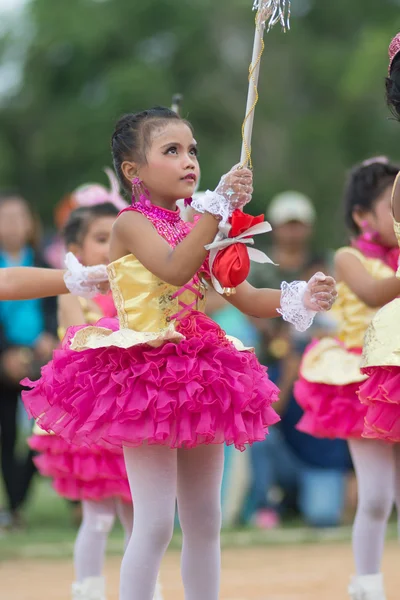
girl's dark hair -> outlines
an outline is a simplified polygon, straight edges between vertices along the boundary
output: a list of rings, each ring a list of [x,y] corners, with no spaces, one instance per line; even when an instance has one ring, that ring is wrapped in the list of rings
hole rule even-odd
[[[391,65],[390,74],[386,79],[386,100],[389,107],[392,113],[398,121],[400,119],[400,52],[395,57]]]
[[[362,211],[368,211],[372,210],[375,202],[385,190],[388,186],[392,186],[399,171],[398,167],[391,163],[378,160],[371,162],[355,166],[350,172],[348,176],[344,192],[345,220],[347,226],[351,233],[358,235],[360,231],[356,223],[353,218],[353,212],[358,209]]]
[[[122,171],[121,165],[124,161],[129,160],[142,164],[146,162],[146,155],[151,143],[151,138],[154,131],[163,127],[169,121],[176,121],[185,123],[191,130],[192,127],[190,123],[182,118],[175,112],[168,108],[157,106],[143,112],[127,114],[120,118],[116,125],[111,141],[111,145],[114,167],[122,186],[126,191],[130,192],[131,188]]]
[[[104,203],[87,207],[80,207],[72,211],[63,230],[63,236],[66,246],[73,244],[81,244],[88,231],[90,226],[96,219],[104,217],[117,217],[119,210],[111,203]]]
[[[9,189],[11,190],[0,190],[0,207],[9,202],[17,201],[24,205],[32,221],[32,228],[29,236],[26,242],[26,244],[32,248],[35,252],[39,252],[41,246],[42,228],[40,218],[31,205],[18,191]]]

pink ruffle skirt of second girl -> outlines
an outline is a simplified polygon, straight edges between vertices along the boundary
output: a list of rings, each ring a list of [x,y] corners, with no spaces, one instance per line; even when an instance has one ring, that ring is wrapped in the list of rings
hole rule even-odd
[[[260,365],[254,353],[247,351],[238,351],[217,324],[203,314],[194,311],[179,321],[177,328],[186,338],[178,343],[166,342],[156,348],[145,344],[135,345],[125,349],[113,346],[76,352],[70,349],[70,341],[78,328],[69,329],[62,348],[54,352],[53,360],[43,368],[41,378],[35,382],[24,381],[23,385],[33,389],[23,392],[23,400],[30,416],[36,417],[40,427],[78,445],[98,443],[119,446],[138,446],[144,443],[163,445],[173,448],[192,448],[202,444],[233,444],[242,451],[247,444],[265,439],[269,427],[280,420],[271,405],[278,399],[279,390],[269,379],[265,368]],[[97,325],[114,331],[118,330],[118,319],[101,319]]]
[[[366,411],[365,424],[363,433],[363,437],[374,439],[378,439],[389,442],[400,442],[400,367],[394,366],[381,366],[377,367],[367,367],[361,370],[370,377],[361,385],[359,392],[359,399],[365,405]]]
[[[356,382],[345,385],[333,385],[308,381],[301,374],[294,387],[294,396],[304,413],[296,427],[300,431],[319,438],[341,439],[360,438],[363,432],[366,407],[359,401],[358,392],[361,382]],[[307,348],[306,352],[313,347],[318,342],[314,342]],[[361,350],[352,350],[353,352],[361,354]]]
[[[70,500],[85,500],[100,501],[110,498],[116,498],[128,503],[132,501],[125,466],[122,450],[116,447],[112,450],[93,445],[89,448],[73,446],[58,436],[54,435],[32,435],[28,441],[30,448],[38,453],[33,460],[39,472],[42,476],[51,478],[53,487],[59,495]]]

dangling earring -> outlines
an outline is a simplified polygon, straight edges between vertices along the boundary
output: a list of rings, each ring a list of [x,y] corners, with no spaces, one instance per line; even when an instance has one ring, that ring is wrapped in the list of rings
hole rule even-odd
[[[143,182],[137,175],[132,181],[132,203],[139,202],[145,205],[150,205],[149,191],[145,188]]]
[[[377,231],[373,229],[372,228],[369,224],[368,221],[365,220],[361,222],[362,236],[365,240],[370,242],[375,241],[379,238],[379,235]]]

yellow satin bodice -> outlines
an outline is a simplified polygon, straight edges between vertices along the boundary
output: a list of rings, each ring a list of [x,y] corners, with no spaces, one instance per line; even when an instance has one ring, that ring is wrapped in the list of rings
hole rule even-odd
[[[189,309],[204,312],[206,300],[206,286],[200,281],[192,282],[184,289],[166,283],[146,269],[131,253],[110,264],[108,268],[109,279],[114,301],[116,307],[121,328],[131,329],[137,332],[156,332],[168,328],[174,321],[175,315],[181,313],[182,317]]]
[[[369,307],[353,292],[345,282],[339,282],[337,285],[338,297],[333,307],[332,312],[333,317],[337,320],[338,325],[337,336],[348,348],[363,347],[365,333],[377,310]],[[371,276],[379,280],[393,277],[394,274],[391,268],[379,259],[365,257],[361,252],[354,248],[346,247],[338,250],[338,253],[344,252],[353,254],[357,257]]]

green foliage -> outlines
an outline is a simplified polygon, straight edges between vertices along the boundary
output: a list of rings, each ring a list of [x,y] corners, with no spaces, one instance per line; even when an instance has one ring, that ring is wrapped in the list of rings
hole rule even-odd
[[[184,94],[184,111],[194,124],[201,151],[202,187],[214,186],[222,172],[238,161],[241,141],[240,130],[246,100],[248,63],[251,55],[254,22],[250,0],[70,0],[61,3],[50,0],[30,0],[25,18],[30,26],[24,35],[26,47],[21,87],[0,103],[0,177],[3,184],[15,184],[35,203],[49,223],[53,206],[62,195],[83,182],[101,180],[101,168],[110,163],[109,139],[116,119],[123,112],[142,109],[154,104],[170,104],[173,92]],[[310,195],[315,200],[320,218],[319,239],[334,245],[339,242],[342,228],[340,201],[345,171],[353,162],[384,152],[396,158],[397,125],[390,117],[384,102],[384,79],[387,67],[387,45],[397,31],[398,9],[394,0],[336,0],[332,2],[293,0],[292,30],[284,36],[277,27],[266,36],[266,48],[261,70],[260,99],[256,115],[253,149],[256,189],[252,210],[262,212],[272,194],[294,187]],[[0,42],[0,54],[6,56],[18,37],[8,32]]]

